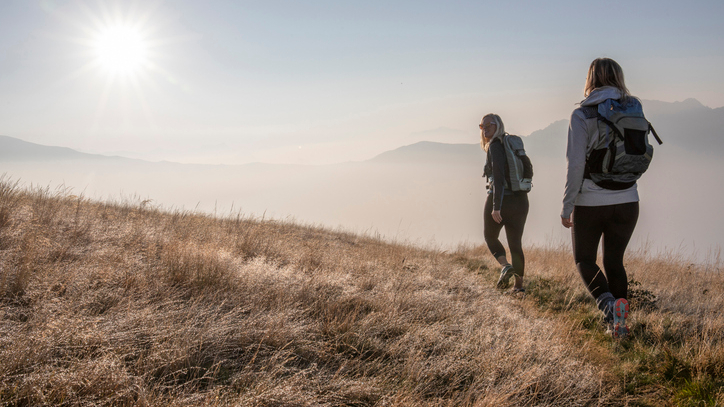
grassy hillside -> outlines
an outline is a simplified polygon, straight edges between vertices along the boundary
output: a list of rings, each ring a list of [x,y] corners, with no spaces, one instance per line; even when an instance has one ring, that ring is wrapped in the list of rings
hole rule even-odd
[[[498,272],[485,248],[464,248],[452,253],[386,243],[374,238],[294,224],[233,216],[217,218],[186,212],[163,212],[143,202],[93,202],[61,191],[21,189],[6,178],[0,179],[0,405],[316,406],[695,405],[724,405],[724,277],[718,264],[692,265],[673,256],[658,258],[642,253],[629,256],[632,284],[632,338],[618,343],[604,335],[595,306],[584,291],[566,248],[528,249],[528,294],[519,297],[492,289]]]

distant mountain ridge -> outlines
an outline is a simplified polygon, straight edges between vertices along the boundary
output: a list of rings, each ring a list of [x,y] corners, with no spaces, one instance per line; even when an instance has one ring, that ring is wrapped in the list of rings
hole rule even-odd
[[[711,155],[724,153],[724,107],[716,108],[710,108],[693,99],[687,99],[682,102],[667,103],[656,101],[643,101],[644,111],[648,119],[657,131],[665,144],[670,143],[680,147],[687,151]]]
[[[687,99],[680,102],[642,101],[646,117],[652,124],[663,141],[665,146],[669,144],[678,146],[686,151],[705,154],[719,154],[724,153],[724,108],[717,108],[713,109],[705,106],[695,99]],[[548,157],[565,155],[569,119],[563,119],[555,122],[543,129],[534,132],[525,138],[526,147],[532,155],[540,155]]]
[[[117,156],[108,156],[84,153],[65,147],[43,145],[25,141],[17,138],[0,135],[0,160],[9,161],[43,161],[66,160],[110,159],[125,159]]]
[[[724,153],[724,107],[712,109],[691,98],[680,102],[643,101],[645,113],[665,143],[678,146],[687,151],[712,155]],[[484,160],[484,154],[477,143],[463,144],[453,144],[430,141],[422,141],[384,152],[364,162],[383,163],[445,165],[476,165]],[[122,157],[83,153],[66,147],[48,146],[33,143],[7,136],[0,136],[0,160],[5,161],[97,160],[130,160],[136,162],[152,163],[148,161]],[[533,132],[524,138],[527,150],[532,157],[546,157],[557,158],[564,157],[567,139],[568,119],[553,122],[545,128]],[[178,163],[164,162],[171,165]]]
[[[644,113],[647,115],[658,116],[671,114],[675,114],[688,111],[701,109],[710,110],[715,110],[704,105],[697,100],[692,98],[689,98],[682,101],[670,102],[665,102],[653,100],[643,100],[642,103],[644,106]]]
[[[427,163],[431,165],[440,164],[453,165],[476,160],[481,160],[484,155],[478,144],[450,144],[426,141],[415,143],[382,153],[367,161],[378,163],[396,163],[400,164]]]

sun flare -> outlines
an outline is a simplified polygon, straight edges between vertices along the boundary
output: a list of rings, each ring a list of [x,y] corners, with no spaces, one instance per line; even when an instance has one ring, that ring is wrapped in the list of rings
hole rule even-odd
[[[95,48],[99,64],[105,68],[111,73],[124,75],[133,74],[143,66],[146,61],[146,44],[141,34],[136,30],[130,27],[118,26],[114,27],[110,27],[99,33],[95,43]]]

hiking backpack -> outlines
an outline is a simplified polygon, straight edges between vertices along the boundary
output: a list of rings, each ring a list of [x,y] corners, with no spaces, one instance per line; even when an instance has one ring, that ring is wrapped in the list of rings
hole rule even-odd
[[[612,190],[621,190],[631,187],[648,168],[653,157],[653,147],[648,141],[648,134],[652,133],[659,145],[662,142],[651,125],[644,116],[642,106],[638,99],[630,96],[625,103],[614,99],[608,99],[596,106],[589,106],[582,108],[587,118],[596,117],[598,122],[599,138],[587,158],[584,177],[590,179],[600,187]]]
[[[532,186],[533,168],[530,159],[526,154],[523,142],[520,136],[505,134],[501,141],[504,147],[506,158],[506,162],[505,187],[515,192],[520,191],[530,192]],[[486,170],[486,175],[490,184],[492,173],[492,168]],[[488,185],[489,190],[491,185]]]

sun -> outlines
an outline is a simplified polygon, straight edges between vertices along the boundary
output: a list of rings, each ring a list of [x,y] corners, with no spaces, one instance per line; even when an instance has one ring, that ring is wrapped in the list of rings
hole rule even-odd
[[[126,26],[115,26],[108,27],[98,33],[95,43],[95,49],[98,63],[112,74],[119,75],[128,75],[136,73],[146,62],[147,46],[140,32],[132,27]]]

